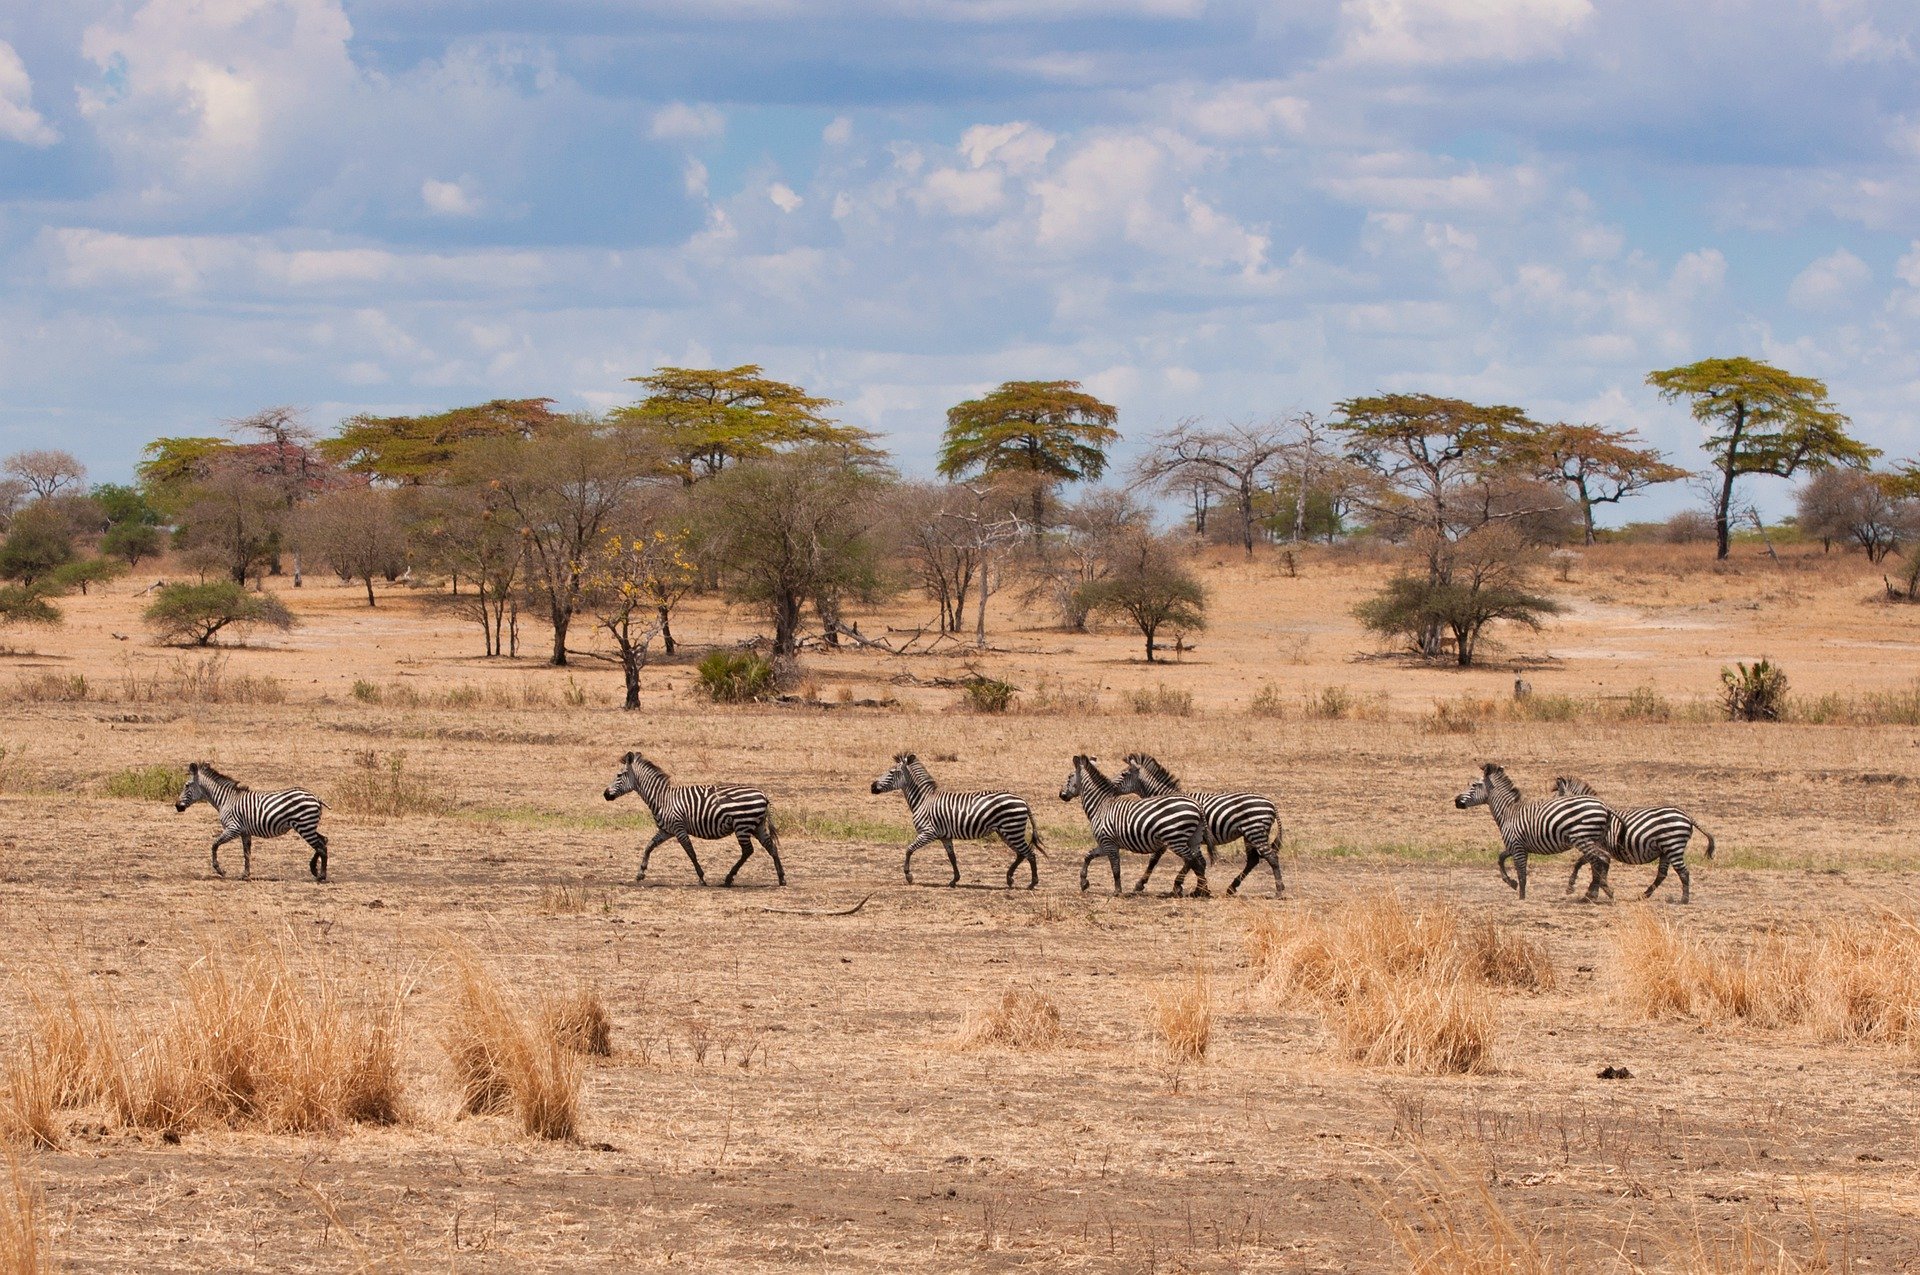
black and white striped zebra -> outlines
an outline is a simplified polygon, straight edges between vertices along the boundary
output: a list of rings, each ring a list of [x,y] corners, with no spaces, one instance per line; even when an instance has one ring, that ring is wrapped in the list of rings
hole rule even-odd
[[[1202,849],[1205,819],[1198,804],[1191,797],[1176,795],[1134,797],[1119,793],[1115,785],[1087,755],[1075,755],[1072,771],[1058,795],[1063,802],[1079,797],[1095,838],[1095,845],[1082,862],[1081,891],[1088,889],[1088,868],[1093,859],[1104,855],[1110,862],[1116,895],[1122,892],[1119,852],[1123,850],[1151,855],[1146,871],[1133,890],[1140,893],[1163,852],[1172,848],[1198,877],[1194,897],[1207,896],[1206,861]],[[1177,880],[1173,893],[1182,889]]]
[[[1604,855],[1585,855],[1575,864],[1566,889],[1571,893],[1581,867],[1588,867],[1601,890],[1611,897],[1609,861],[1635,865],[1657,863],[1656,875],[1642,897],[1650,897],[1671,871],[1681,881],[1681,903],[1690,903],[1690,874],[1685,862],[1685,851],[1696,828],[1706,838],[1705,851],[1708,858],[1715,856],[1715,837],[1687,813],[1673,806],[1653,807],[1612,808],[1617,818],[1610,826]],[[1578,779],[1558,777],[1555,791],[1564,796],[1596,796],[1590,786]]]
[[[1285,894],[1278,849],[1282,834],[1276,805],[1268,798],[1249,792],[1189,792],[1182,789],[1177,778],[1148,753],[1128,754],[1127,767],[1116,782],[1116,791],[1146,796],[1175,794],[1189,796],[1200,806],[1205,820],[1203,836],[1210,861],[1218,847],[1242,841],[1247,854],[1246,865],[1228,886],[1227,894],[1234,894],[1246,878],[1264,859],[1271,865],[1278,897]],[[1175,885],[1186,875],[1184,865]]]
[[[691,841],[736,838],[742,853],[721,884],[731,887],[736,875],[753,852],[756,838],[774,863],[779,886],[787,884],[767,795],[758,789],[736,785],[672,786],[667,772],[635,751],[624,754],[619,771],[602,795],[609,802],[630,791],[638,794],[648,807],[659,829],[645,848],[635,881],[644,881],[653,850],[670,838],[679,840],[703,886],[707,882]]]
[[[895,754],[893,766],[870,784],[874,795],[898,790],[905,798],[917,834],[906,850],[903,868],[907,883],[912,885],[911,860],[917,850],[937,840],[943,844],[953,873],[948,886],[957,885],[960,876],[954,840],[981,840],[997,835],[1015,855],[1006,872],[1006,887],[1012,888],[1017,869],[1023,861],[1029,866],[1029,890],[1037,886],[1037,851],[1042,850],[1040,834],[1029,804],[1017,795],[999,791],[940,793],[933,776],[913,752]]]
[[[1593,797],[1565,796],[1527,802],[1501,767],[1490,763],[1483,765],[1482,777],[1454,799],[1457,810],[1487,804],[1502,835],[1504,847],[1497,864],[1502,877],[1524,899],[1526,895],[1527,863],[1529,855],[1553,855],[1576,849],[1584,856],[1596,851],[1604,854],[1608,824],[1614,815],[1603,803]],[[1508,873],[1508,860],[1514,861],[1517,877]],[[1587,898],[1595,899],[1598,890],[1590,886]]]
[[[250,878],[251,840],[256,836],[269,840],[295,831],[313,850],[308,869],[316,882],[328,880],[328,840],[317,830],[324,804],[314,793],[297,788],[259,794],[205,763],[189,763],[187,781],[175,803],[177,812],[184,812],[198,801],[207,801],[218,813],[221,831],[211,845],[212,869],[217,876],[226,876],[217,856],[220,846],[238,838],[243,849],[243,880]]]

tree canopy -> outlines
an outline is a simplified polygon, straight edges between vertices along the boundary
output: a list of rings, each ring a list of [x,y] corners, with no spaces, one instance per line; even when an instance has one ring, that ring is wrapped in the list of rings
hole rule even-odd
[[[1617,502],[1647,487],[1686,478],[1688,471],[1666,462],[1660,450],[1644,445],[1633,429],[1616,430],[1593,424],[1556,424],[1545,427],[1533,445],[1540,456],[1542,476],[1566,488],[1580,505],[1587,544],[1595,543],[1594,505]]]
[[[1837,464],[1864,466],[1881,452],[1848,436],[1849,420],[1829,401],[1826,383],[1814,378],[1797,376],[1759,360],[1737,357],[1708,359],[1650,373],[1646,380],[1668,401],[1691,400],[1690,413],[1708,431],[1702,445],[1721,476],[1715,507],[1718,558],[1728,557],[1735,485],[1741,477],[1760,475],[1788,478],[1803,469],[1818,469]]]
[[[505,438],[530,439],[552,428],[566,417],[553,411],[550,398],[500,399],[420,416],[377,416],[364,414],[347,419],[333,437],[320,440],[316,449],[326,459],[351,472],[393,484],[418,485],[444,477],[462,446],[481,440]]]
[[[1106,472],[1107,450],[1121,436],[1115,427],[1118,409],[1085,392],[1077,381],[1008,381],[982,397],[949,408],[938,467],[940,475],[954,480],[979,473],[1022,475],[1034,482],[1033,520],[1036,533],[1044,528],[1045,490],[1056,483],[1098,479]]]
[[[647,376],[629,378],[649,391],[643,400],[613,413],[616,422],[646,430],[664,457],[668,471],[687,485],[718,474],[731,464],[804,444],[836,444],[856,456],[877,456],[871,432],[837,423],[825,413],[835,402],[807,394],[801,387],[765,377],[759,364],[746,364],[727,369],[659,368]]]

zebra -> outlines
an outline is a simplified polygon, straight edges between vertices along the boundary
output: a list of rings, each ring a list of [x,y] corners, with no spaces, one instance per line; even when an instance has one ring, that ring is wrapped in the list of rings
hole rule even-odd
[[[721,884],[729,888],[754,849],[753,841],[756,837],[774,863],[778,885],[787,885],[767,795],[758,789],[735,785],[671,786],[669,774],[637,752],[628,752],[621,758],[621,768],[602,796],[609,802],[628,792],[639,793],[656,822],[657,832],[645,848],[635,880],[644,882],[653,850],[670,838],[677,839],[688,855],[701,886],[707,884],[704,872],[690,839],[712,840],[735,836],[741,849],[740,856]]]
[[[1528,855],[1553,855],[1577,848],[1584,856],[1596,852],[1604,854],[1612,813],[1599,799],[1583,796],[1561,796],[1538,801],[1526,802],[1502,767],[1489,763],[1483,765],[1481,778],[1454,799],[1457,810],[1487,804],[1499,828],[1505,846],[1497,862],[1502,879],[1524,899],[1526,895]],[[1517,879],[1507,871],[1510,858],[1515,863]],[[1590,887],[1587,899],[1597,898],[1596,887]]]
[[[1267,798],[1248,792],[1186,792],[1200,807],[1206,819],[1203,834],[1210,860],[1217,846],[1243,840],[1247,855],[1246,865],[1228,887],[1227,894],[1235,894],[1244,880],[1264,859],[1271,865],[1276,885],[1276,898],[1285,895],[1278,850],[1282,832],[1275,804]],[[1116,791],[1144,796],[1183,794],[1177,778],[1148,753],[1133,753],[1126,756],[1127,768],[1116,782]],[[1175,884],[1187,874],[1184,866]]]
[[[1656,875],[1642,897],[1650,897],[1671,871],[1680,879],[1682,904],[1690,902],[1690,875],[1683,856],[1696,828],[1706,838],[1705,853],[1710,860],[1715,854],[1715,840],[1712,834],[1684,811],[1668,806],[1615,809],[1605,855],[1585,854],[1575,865],[1567,887],[1570,894],[1581,866],[1587,866],[1598,879],[1598,887],[1611,897],[1609,861],[1636,865],[1657,862]],[[1565,796],[1594,796],[1592,788],[1583,781],[1563,776],[1556,780],[1556,793]]]
[[[1119,852],[1123,850],[1151,855],[1146,871],[1133,890],[1139,894],[1162,854],[1171,847],[1199,878],[1194,897],[1207,897],[1206,862],[1201,850],[1206,820],[1197,802],[1185,795],[1166,795],[1137,798],[1125,798],[1087,755],[1075,755],[1071,772],[1058,795],[1063,802],[1079,798],[1096,840],[1082,863],[1080,889],[1088,890],[1088,867],[1094,858],[1104,855],[1110,862],[1116,896],[1122,892]],[[1172,893],[1179,893],[1183,885],[1177,880]]]
[[[251,878],[251,841],[256,836],[271,840],[293,830],[313,849],[308,871],[317,882],[328,881],[328,840],[317,829],[325,803],[309,791],[297,788],[259,794],[204,762],[189,763],[187,781],[175,803],[176,813],[183,813],[198,801],[207,801],[218,814],[222,833],[211,844],[212,871],[221,878],[226,876],[217,856],[220,846],[237,838],[241,843],[243,855],[242,881]]]
[[[928,769],[913,752],[896,753],[893,766],[872,782],[870,790],[874,795],[894,791],[904,794],[917,835],[906,851],[903,867],[907,883],[912,885],[911,860],[917,850],[937,840],[943,844],[952,869],[950,887],[958,884],[960,874],[954,847],[955,839],[978,840],[997,835],[1015,855],[1006,872],[1006,887],[1012,888],[1017,868],[1024,861],[1029,869],[1029,890],[1038,885],[1036,851],[1043,851],[1040,834],[1029,804],[1016,794],[994,791],[941,793]]]

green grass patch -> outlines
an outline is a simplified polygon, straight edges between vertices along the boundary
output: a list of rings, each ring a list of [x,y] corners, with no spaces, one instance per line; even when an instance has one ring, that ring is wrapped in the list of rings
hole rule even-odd
[[[152,764],[119,771],[107,777],[102,786],[107,797],[153,801],[175,798],[184,784],[186,775],[178,768],[162,764]]]

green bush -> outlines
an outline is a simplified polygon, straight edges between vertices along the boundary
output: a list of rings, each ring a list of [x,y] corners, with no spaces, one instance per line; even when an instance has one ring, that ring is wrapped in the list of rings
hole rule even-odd
[[[1733,668],[1723,668],[1720,675],[1724,690],[1723,703],[1729,720],[1760,721],[1778,721],[1786,708],[1788,680],[1783,670],[1763,658],[1750,666],[1740,662]]]
[[[1193,695],[1188,691],[1170,689],[1162,683],[1151,689],[1139,688],[1128,693],[1127,698],[1134,714],[1145,715],[1191,716],[1194,710]]]
[[[975,712],[993,714],[1004,713],[1011,707],[1017,688],[1008,683],[982,675],[975,675],[964,685],[964,693],[968,707]]]
[[[164,644],[209,646],[216,635],[228,627],[242,630],[262,625],[283,630],[292,628],[296,620],[280,600],[272,595],[251,593],[229,580],[200,584],[175,584],[164,586],[144,613],[144,620]]]
[[[162,764],[151,764],[117,772],[106,779],[104,786],[106,794],[111,797],[156,801],[175,797],[184,781],[184,775],[177,768]]]
[[[704,657],[697,666],[698,687],[716,703],[741,703],[768,699],[774,694],[776,682],[774,667],[770,661],[754,652],[716,650]]]
[[[359,702],[369,704],[380,704],[384,697],[382,689],[378,684],[366,679],[356,679],[352,688],[352,694],[354,699]]]

